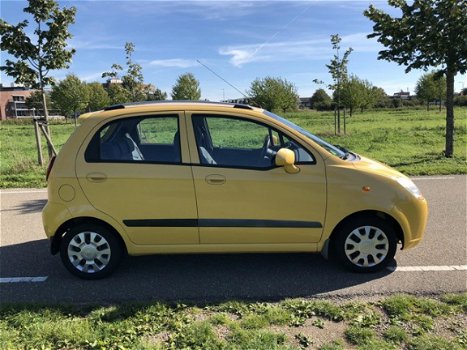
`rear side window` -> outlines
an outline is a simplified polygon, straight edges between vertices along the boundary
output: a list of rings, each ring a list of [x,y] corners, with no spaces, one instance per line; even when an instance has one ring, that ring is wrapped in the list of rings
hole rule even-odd
[[[161,116],[120,119],[109,123],[99,130],[94,136],[85,153],[85,158],[87,162],[126,162],[149,163],[180,163],[181,158],[180,149],[179,126],[177,115],[170,115],[166,116]]]

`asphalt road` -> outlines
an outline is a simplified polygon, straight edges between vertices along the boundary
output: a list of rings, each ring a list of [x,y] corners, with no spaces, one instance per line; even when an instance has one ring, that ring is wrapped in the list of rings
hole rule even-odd
[[[294,297],[332,296],[337,297],[368,296],[401,292],[426,294],[467,291],[467,202],[467,175],[453,176],[421,177],[413,178],[429,202],[430,216],[424,240],[416,248],[405,251],[398,251],[392,268],[376,274],[358,274],[346,272],[336,265],[323,259],[319,254],[252,254],[230,255],[164,255],[126,258],[115,273],[107,279],[96,281],[84,281],[70,275],[62,265],[59,256],[49,255],[49,245],[43,232],[40,212],[46,201],[46,190],[4,190],[0,191],[1,209],[0,263],[0,302],[83,303],[110,303],[126,301],[146,301],[150,300],[181,301],[198,303],[222,301],[235,299],[250,300],[278,300]]]

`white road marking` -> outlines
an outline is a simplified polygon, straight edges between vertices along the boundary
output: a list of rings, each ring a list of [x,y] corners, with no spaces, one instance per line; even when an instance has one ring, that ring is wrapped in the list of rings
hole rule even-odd
[[[445,176],[443,177],[411,177],[411,179],[416,181],[429,180],[450,180],[455,179],[455,177],[449,176]]]
[[[388,265],[387,270],[391,271],[402,272],[416,272],[439,271],[467,271],[467,265],[446,265],[444,266],[399,266],[395,267],[393,266],[389,266]]]
[[[45,189],[43,190],[34,190],[16,191],[0,191],[0,194],[19,194],[36,193],[47,193],[47,190]]]
[[[44,282],[47,280],[48,276],[38,276],[34,277],[6,277],[0,278],[0,283],[31,283]]]

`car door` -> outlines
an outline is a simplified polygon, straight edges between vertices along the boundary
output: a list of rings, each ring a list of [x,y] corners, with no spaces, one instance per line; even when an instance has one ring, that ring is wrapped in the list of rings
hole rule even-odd
[[[325,217],[326,199],[326,185],[323,161],[312,154],[283,132],[250,117],[230,115],[219,115],[210,113],[190,112],[187,116],[187,124],[190,131],[190,151],[198,158],[192,159],[200,230],[200,244],[264,244],[309,243],[319,242]],[[274,166],[274,153],[282,147],[295,148],[300,173],[294,174],[285,173],[284,168]]]
[[[155,114],[118,119],[101,125],[86,148],[76,159],[76,171],[79,182],[91,204],[97,209],[112,217],[124,226],[132,243],[142,245],[177,244],[199,244],[199,236],[196,224],[197,214],[194,188],[189,160],[185,123],[183,112],[172,112],[168,114]]]

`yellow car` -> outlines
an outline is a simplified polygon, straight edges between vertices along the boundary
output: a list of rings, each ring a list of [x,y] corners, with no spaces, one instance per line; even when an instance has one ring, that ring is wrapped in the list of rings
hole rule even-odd
[[[405,248],[413,247],[422,239],[427,219],[427,203],[418,189],[409,178],[382,164],[329,144],[289,121],[265,110],[246,105],[202,102],[164,102],[111,106],[101,111],[81,115],[79,126],[48,167],[48,202],[43,211],[43,223],[53,254],[60,253],[64,265],[72,273],[87,280],[101,278],[113,272],[126,252],[130,255],[184,253],[313,252],[333,257],[353,271],[370,272],[382,269],[393,259],[398,242]]]

